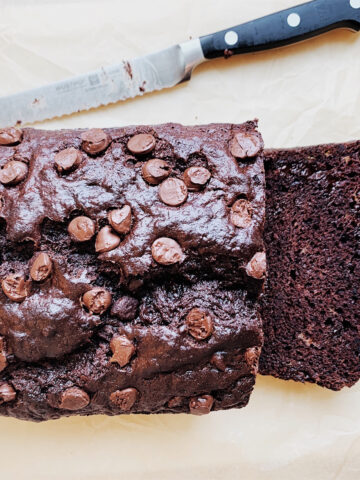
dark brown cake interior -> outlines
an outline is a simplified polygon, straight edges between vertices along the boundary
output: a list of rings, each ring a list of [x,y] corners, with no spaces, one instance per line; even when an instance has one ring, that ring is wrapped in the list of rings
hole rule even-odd
[[[353,385],[360,377],[360,165],[360,141],[343,145],[330,145],[289,150],[267,151],[265,155],[267,202],[265,241],[267,247],[268,275],[266,288],[262,303],[262,316],[264,324],[265,343],[261,354],[260,373],[285,379],[312,382],[334,390]]]

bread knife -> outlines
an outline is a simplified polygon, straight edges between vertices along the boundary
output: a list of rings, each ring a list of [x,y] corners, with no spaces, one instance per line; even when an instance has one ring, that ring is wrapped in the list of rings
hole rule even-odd
[[[356,31],[360,31],[360,0],[315,0],[224,30],[176,45],[161,51],[93,71],[27,91],[0,98],[0,127],[31,123],[113,103],[154,91],[172,87],[190,79],[194,68],[203,62],[219,57],[251,53],[284,46],[298,42],[337,28],[346,28]]]

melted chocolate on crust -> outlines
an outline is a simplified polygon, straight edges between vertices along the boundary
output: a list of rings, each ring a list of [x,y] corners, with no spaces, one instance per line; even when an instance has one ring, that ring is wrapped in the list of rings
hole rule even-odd
[[[0,145],[0,168],[14,158],[28,167],[26,178],[16,185],[0,183],[0,280],[16,274],[21,284],[15,300],[9,297],[9,291],[0,290],[0,335],[6,356],[0,380],[10,392],[0,406],[0,414],[38,421],[66,415],[179,412],[201,413],[246,405],[253,386],[262,339],[257,300],[265,280],[248,276],[247,267],[254,255],[264,251],[262,236],[264,217],[264,175],[262,154],[239,160],[231,154],[230,144],[235,135],[255,136],[258,147],[260,142],[255,122],[242,125],[215,125],[188,127],[172,124],[150,127],[132,127],[88,132],[81,130],[46,131],[23,129],[21,143]],[[161,183],[171,178],[183,181],[186,170],[192,167],[206,169],[209,173],[199,189],[191,186],[182,204],[168,205],[158,196]],[[239,200],[249,201],[252,209],[251,221],[241,230],[231,222],[231,207]],[[143,178],[143,165],[151,159],[163,160],[169,166],[166,177],[152,183]],[[67,149],[81,150],[81,161],[64,173],[57,165],[58,154]],[[211,360],[215,355],[221,358],[221,370]],[[77,219],[85,217],[87,224],[79,228]]]

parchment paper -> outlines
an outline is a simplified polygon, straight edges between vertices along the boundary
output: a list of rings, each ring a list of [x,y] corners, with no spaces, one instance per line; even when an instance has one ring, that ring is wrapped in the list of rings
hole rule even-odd
[[[314,386],[259,377],[250,405],[241,411],[222,412],[199,418],[188,416],[147,416],[75,418],[36,424],[26,423],[11,419],[0,419],[0,476],[9,480],[68,480],[141,479],[171,480],[202,479],[351,480],[360,478],[360,385],[337,394]],[[117,105],[36,125],[49,128],[108,126],[175,121],[190,124],[216,121],[239,122],[258,116],[267,147],[285,147],[360,138],[360,100],[359,89],[360,67],[360,37],[347,31],[337,31],[306,43],[274,52],[211,62],[198,68],[189,84]],[[64,0],[0,0],[0,96],[80,73],[230,26],[298,3],[290,0],[124,0]]]

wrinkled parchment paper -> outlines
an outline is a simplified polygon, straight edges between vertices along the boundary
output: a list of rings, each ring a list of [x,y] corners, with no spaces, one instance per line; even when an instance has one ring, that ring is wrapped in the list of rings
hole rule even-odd
[[[117,479],[192,480],[204,479],[349,480],[360,478],[360,385],[337,394],[314,386],[259,377],[250,405],[241,411],[219,412],[206,417],[178,416],[129,416],[62,419],[37,425],[4,418],[0,419],[0,476],[9,480],[113,480]],[[360,138],[360,100],[359,89],[360,67],[360,37],[347,31],[337,31],[303,44],[272,52],[211,62],[198,68],[189,84],[113,106],[36,125],[48,128],[117,126],[129,124],[177,121],[189,124],[217,121],[238,122],[258,117],[267,147],[285,147]],[[296,4],[294,0],[93,0],[0,0],[0,96],[80,73],[230,26]]]

